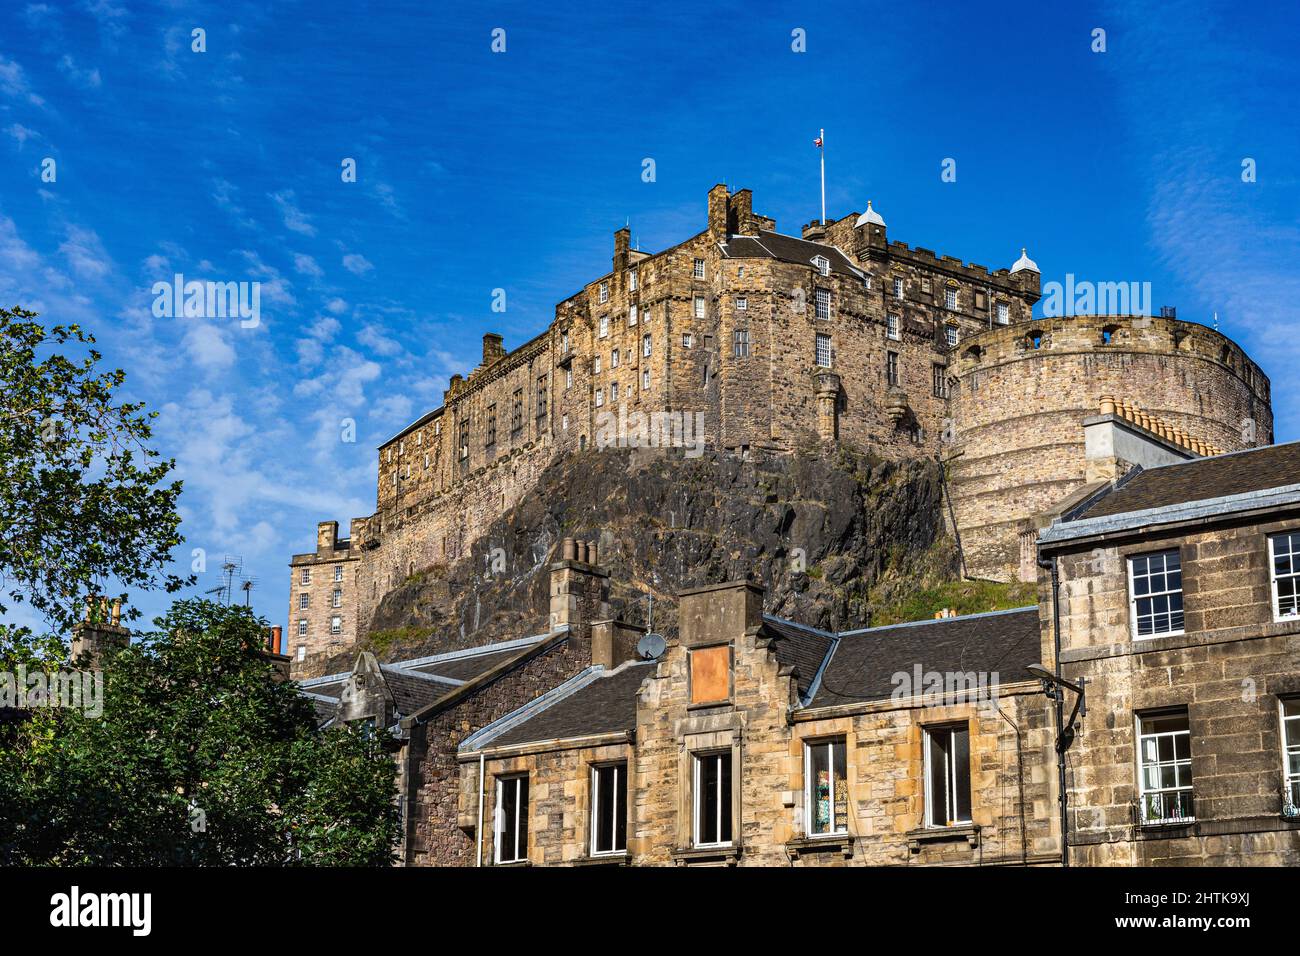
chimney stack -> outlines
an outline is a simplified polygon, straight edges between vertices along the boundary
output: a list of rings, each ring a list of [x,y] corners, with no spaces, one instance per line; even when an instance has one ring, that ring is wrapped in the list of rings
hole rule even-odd
[[[71,649],[71,661],[75,667],[82,658],[86,657],[86,664],[91,670],[100,668],[104,653],[111,648],[122,648],[129,644],[130,631],[121,625],[121,601],[117,598],[110,603],[106,597],[87,597],[85,618],[74,627]]]
[[[486,367],[506,355],[502,335],[495,333],[484,333],[482,341],[482,364]]]

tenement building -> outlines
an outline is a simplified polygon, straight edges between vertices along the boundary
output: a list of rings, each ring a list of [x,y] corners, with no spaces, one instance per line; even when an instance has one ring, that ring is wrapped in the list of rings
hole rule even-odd
[[[379,445],[376,511],[352,520],[348,537],[319,529],[316,552],[293,556],[288,635],[299,674],[366,633],[375,608],[386,592],[414,572],[458,560],[489,524],[524,497],[553,458],[621,437],[645,445],[706,444],[741,454],[753,448],[780,453],[808,443],[847,442],[889,458],[942,454],[950,461],[953,524],[971,576],[1007,580],[1021,576],[1042,512],[1089,483],[1084,428],[1106,394],[1157,439],[1195,455],[1266,445],[1273,439],[1268,379],[1241,349],[1215,330],[1173,318],[1119,315],[1030,321],[1041,290],[1038,266],[1024,254],[1009,268],[992,269],[889,239],[884,218],[874,209],[804,226],[799,237],[778,232],[775,221],[754,211],[751,192],[718,185],[709,191],[703,230],[660,253],[631,249],[628,228],[615,232],[611,267],[555,306],[554,319],[543,333],[510,351],[497,334],[484,334],[481,363],[466,376],[453,375],[442,404]]]
[[[1036,606],[831,633],[763,613],[762,585],[744,580],[681,592],[677,634],[666,641],[608,616],[609,579],[592,545],[566,540],[550,572],[550,623],[533,636],[386,666],[361,653],[352,672],[306,680],[324,721],[361,721],[387,729],[395,740],[406,824],[401,858],[411,865],[670,865],[683,866],[1010,865],[1079,865],[1300,865],[1300,443],[1133,468],[1107,480],[1055,518],[1039,538],[1040,600]],[[1113,429],[1109,437],[1120,449],[1134,434]],[[1066,814],[1062,833],[1060,773],[1064,766]],[[1078,720],[1065,718],[1081,693]]]

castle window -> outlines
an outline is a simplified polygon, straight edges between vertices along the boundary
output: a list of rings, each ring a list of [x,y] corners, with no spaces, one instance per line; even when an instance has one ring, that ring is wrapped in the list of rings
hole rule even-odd
[[[569,353],[569,334],[567,330],[561,333],[560,351],[562,355]]]
[[[604,403],[604,392],[602,387],[595,390],[595,407],[602,407]]]
[[[545,375],[538,378],[537,387],[537,403],[536,414],[538,418],[544,418],[547,412],[547,379]]]
[[[705,299],[701,296],[696,296],[694,299],[694,316],[701,319],[705,317]]]
[[[303,568],[300,573],[300,583],[304,586],[309,586],[311,583],[311,568]]]
[[[626,853],[626,830],[627,818],[626,795],[626,764],[621,763],[593,767],[591,778],[591,856]]]
[[[742,297],[736,299],[736,306],[737,310],[742,311],[747,311],[747,298]]]
[[[896,299],[904,299],[904,280],[900,277],[894,277],[892,281],[893,289],[893,294]]]
[[[897,340],[900,338],[900,317],[895,314],[888,314],[886,324],[886,334],[888,339]]]
[[[1129,595],[1131,624],[1133,636],[1139,639],[1183,633],[1184,623],[1180,552],[1175,549],[1167,551],[1129,558]]]
[[[1118,331],[1118,327],[1114,325],[1110,325],[1103,327],[1101,334],[1103,344],[1109,344],[1113,341],[1114,334]]]
[[[932,291],[932,279],[928,276],[921,276],[921,292],[924,294],[930,294]]]
[[[608,316],[601,316],[599,320],[599,337],[603,338],[608,336],[609,328],[609,320]]]
[[[682,345],[683,349],[692,349],[692,336],[689,332],[682,335]]]
[[[1293,807],[1300,807],[1300,698],[1291,698],[1280,701],[1284,761],[1285,789],[1285,801]]]
[[[830,319],[831,297],[831,292],[827,289],[819,288],[815,290],[815,316],[819,319]]]
[[[611,402],[615,402],[618,400],[619,392],[619,386],[618,382],[613,382],[610,387],[610,398]]]
[[[1000,302],[996,304],[996,322],[1002,325],[1006,325],[1010,323],[1009,306],[1007,303]]]
[[[947,399],[949,395],[947,384],[946,371],[945,365],[941,363],[934,363],[932,366],[932,392],[935,398]]]
[[[496,414],[496,408],[495,404],[488,405],[487,414],[486,435],[485,446],[490,448],[496,444],[496,427],[497,423]]]
[[[956,310],[958,307],[958,290],[954,288],[945,288],[945,307],[950,310]]]
[[[844,738],[805,744],[805,828],[808,836],[825,836],[846,833],[848,829],[848,801],[846,771],[846,747]]]
[[[869,275],[865,275],[863,278],[863,287],[865,291],[870,291],[872,288],[872,277]]]
[[[529,779],[525,776],[499,778],[497,782],[497,799],[494,817],[495,845],[495,862],[499,864],[517,862],[527,859],[528,827],[528,805]]]
[[[610,364],[611,369],[619,367],[620,352],[617,348],[611,351]]]
[[[298,645],[296,653],[296,660],[300,662],[304,660],[306,655],[306,645]],[[300,622],[304,629],[300,632],[303,637],[306,634],[305,627],[306,622]]]
[[[733,331],[733,356],[739,358],[744,358],[750,356],[750,345],[749,332],[746,328]]]
[[[629,307],[628,320],[629,326],[637,326],[637,306],[634,304]]]
[[[601,282],[599,286],[599,302],[604,303],[608,301],[609,295],[609,287],[608,282]]]
[[[650,370],[648,367],[642,371],[642,388],[645,390],[649,390],[651,386],[651,379]]]
[[[460,431],[460,459],[465,460],[469,458],[470,424],[468,418],[461,420]]]
[[[417,433],[417,447],[422,447],[423,441],[423,432],[419,432],[421,433]]]
[[[925,729],[925,783],[926,825],[930,827],[947,827],[971,822],[971,809],[969,731],[964,724]]]
[[[517,433],[523,428],[523,389],[515,389],[512,395],[511,418],[511,427],[512,433]]]
[[[1140,820],[1144,824],[1155,824],[1191,822],[1194,818],[1189,719],[1186,710],[1138,716]]]
[[[342,565],[335,565],[333,569],[334,574],[333,578],[335,582],[343,582],[344,570]]]
[[[331,635],[340,635],[342,632],[342,620],[341,616],[335,615],[331,617],[330,631]]]
[[[562,415],[562,430],[567,430],[568,426],[568,417],[567,413]]]
[[[697,279],[701,279],[705,278],[705,260],[701,258],[695,258],[693,265],[693,277]]]
[[[732,755],[730,751],[705,754],[698,754],[694,757],[693,792],[693,843],[695,847],[726,846],[732,843]]]
[[[423,466],[426,471],[430,466],[430,455],[426,452],[423,459]]]
[[[298,637],[306,637],[308,633],[308,622],[304,619],[300,619],[298,622]],[[302,659],[301,653],[298,660]]]
[[[1300,533],[1278,534],[1269,538],[1272,587],[1275,620],[1291,619],[1300,616]]]
[[[599,374],[602,369],[602,360],[600,354],[593,357],[593,373]]]
[[[628,274],[629,280],[629,291],[637,291],[637,283],[638,279],[636,270],[629,270]]]
[[[829,276],[830,272],[830,262],[826,257],[820,255],[813,257],[812,262],[814,266],[822,276]]]
[[[886,356],[886,384],[892,386],[897,386],[899,383],[898,353],[893,351],[887,351]]]
[[[441,420],[435,422],[434,431],[435,437],[440,436],[441,432]]]
[[[567,368],[565,375],[565,386],[566,390],[572,388],[573,384],[573,373],[572,368]]]
[[[340,608],[342,605],[342,597],[343,593],[341,589],[337,588],[333,590],[331,600],[331,606],[335,608]]]
[[[832,344],[830,335],[822,333],[817,333],[815,339],[815,361],[817,366],[823,368],[832,368]]]
[[[652,353],[652,335],[647,334],[642,337],[642,353],[643,357],[650,357]]]
[[[306,610],[309,606],[309,593],[304,592],[299,594],[299,600],[298,605],[300,610]]]
[[[953,325],[946,325],[944,330],[945,332],[945,341],[948,347],[952,348],[957,346],[959,341],[959,332],[957,327]]]
[[[1042,332],[1035,332],[1026,337],[1026,345],[1036,350],[1040,348],[1042,343]]]

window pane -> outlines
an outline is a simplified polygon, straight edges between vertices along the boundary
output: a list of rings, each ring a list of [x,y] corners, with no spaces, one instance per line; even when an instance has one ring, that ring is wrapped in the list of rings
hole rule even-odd
[[[929,802],[930,824],[937,826],[947,825],[949,819],[948,812],[949,805],[948,783],[949,733],[945,730],[930,731]]]
[[[968,728],[960,728],[953,731],[953,746],[954,792],[953,797],[954,819],[958,821],[967,821],[971,818],[969,738]]]
[[[596,790],[596,852],[608,852],[613,848],[614,800],[614,767],[599,767],[595,773],[597,785]]]
[[[615,795],[615,840],[613,849],[617,851],[625,851],[627,846],[626,840],[627,810],[626,795],[627,785],[625,764],[614,768],[616,780]]]
[[[835,814],[834,827],[836,832],[847,832],[848,804],[846,757],[846,746],[843,740],[832,743],[832,758],[835,793],[834,800],[834,810]]]
[[[833,781],[831,775],[830,758],[831,754],[829,746],[823,743],[809,746],[811,781],[811,833],[816,834],[830,833],[831,827]]]
[[[721,806],[721,831],[720,838],[721,842],[730,842],[732,837],[731,802],[731,755],[728,753],[717,756],[717,760],[721,766],[721,792],[720,796]]]
[[[699,813],[698,827],[700,842],[706,844],[718,842],[718,823],[717,819],[718,805],[718,778],[719,760],[714,756],[699,757],[699,793],[697,797],[697,805]]]
[[[515,860],[515,822],[517,811],[517,800],[518,792],[514,779],[501,782],[501,831],[499,835],[500,844],[499,849],[499,859],[503,861]]]

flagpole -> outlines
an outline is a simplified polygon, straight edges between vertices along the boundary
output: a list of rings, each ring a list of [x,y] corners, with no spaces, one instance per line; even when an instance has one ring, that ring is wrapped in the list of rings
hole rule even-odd
[[[825,174],[824,151],[824,129],[821,129],[819,138],[821,145],[819,149],[821,170],[821,209],[822,211],[821,220],[823,226],[826,222],[825,197]]]

